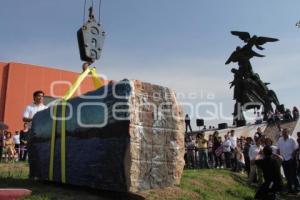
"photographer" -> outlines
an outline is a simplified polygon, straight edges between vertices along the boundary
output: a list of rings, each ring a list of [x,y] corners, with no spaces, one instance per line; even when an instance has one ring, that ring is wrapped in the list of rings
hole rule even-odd
[[[250,164],[254,164],[258,167],[261,168],[263,172],[264,182],[259,188],[256,194],[255,195],[255,199],[270,200],[276,199],[276,193],[281,191],[282,189],[283,183],[280,171],[280,162],[277,160],[281,160],[283,159],[280,155],[276,154],[273,154],[272,148],[270,146],[266,146],[263,150],[263,157],[262,159],[261,155],[257,155],[256,160],[251,161],[252,163]]]

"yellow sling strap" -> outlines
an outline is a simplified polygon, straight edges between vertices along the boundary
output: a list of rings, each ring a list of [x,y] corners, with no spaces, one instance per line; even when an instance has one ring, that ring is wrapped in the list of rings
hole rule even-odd
[[[65,154],[66,156],[66,146],[65,148],[66,140],[66,123],[65,119],[66,109],[67,100],[68,100],[72,97],[74,93],[78,88],[84,79],[91,73],[93,82],[96,89],[97,89],[103,86],[104,84],[102,80],[98,78],[96,71],[96,70],[95,66],[94,68],[89,68],[82,73],[80,75],[68,90],[61,100],[56,103],[53,108],[53,116],[56,117],[57,115],[57,107],[59,102],[61,102],[61,181],[62,183],[66,183],[66,172],[65,174],[66,165],[65,160],[66,162]],[[52,181],[53,179],[54,153],[55,153],[55,140],[56,128],[57,122],[56,124],[56,119],[53,118],[52,121],[51,139],[50,146],[50,153],[49,174],[49,180]]]

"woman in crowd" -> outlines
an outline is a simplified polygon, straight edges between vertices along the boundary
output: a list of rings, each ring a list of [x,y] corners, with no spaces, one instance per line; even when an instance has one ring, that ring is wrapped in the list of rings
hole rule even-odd
[[[215,131],[213,135],[213,145],[212,149],[214,157],[215,163],[215,168],[222,168],[223,166],[222,158],[222,154],[223,150],[218,148],[222,148],[222,140],[220,136],[219,138],[219,132],[217,131]],[[217,150],[219,150],[219,154],[218,152]]]
[[[21,130],[20,135],[20,146],[21,144],[20,150],[21,148],[20,154],[20,158],[18,158],[22,161],[26,161],[27,157],[27,147],[28,135],[29,129],[28,124],[26,121],[24,124],[23,130]]]
[[[185,158],[186,162],[187,168],[191,169],[196,167],[195,164],[195,141],[191,135],[190,134],[187,138],[186,136],[185,146],[186,144],[186,160]]]
[[[244,155],[242,149],[242,147],[240,143],[238,143],[237,146],[236,151],[236,155],[237,163],[236,172],[241,172],[243,173],[245,166],[245,162]]]
[[[4,157],[8,158],[9,161],[13,161],[15,154],[15,146],[11,132],[7,132],[6,137],[4,144],[5,152],[6,156]]]
[[[208,159],[210,167],[213,168],[214,166],[214,162],[216,161],[214,161],[213,146],[213,135],[209,135],[208,142]]]
[[[15,146],[15,151],[17,156],[16,160],[18,161],[18,160],[20,153],[20,136],[19,131],[16,131],[13,137],[13,139]]]

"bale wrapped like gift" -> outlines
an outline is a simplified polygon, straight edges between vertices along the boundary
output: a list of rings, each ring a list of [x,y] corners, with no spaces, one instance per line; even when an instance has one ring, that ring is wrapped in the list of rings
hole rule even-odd
[[[32,175],[42,180],[52,180],[56,182],[61,182],[64,173],[65,183],[69,184],[115,191],[128,191],[132,192],[149,189],[166,187],[179,183],[184,165],[184,126],[182,109],[178,103],[174,92],[167,88],[134,80],[130,81],[125,80],[117,83],[111,83],[99,89],[69,100],[66,107],[66,126],[65,130],[66,134],[65,140],[61,140],[61,106],[57,106],[57,115],[53,117],[53,106],[36,114],[33,120],[29,149],[30,165]],[[56,131],[52,155],[51,148],[52,122],[56,116]],[[53,176],[49,179],[50,160],[53,156]],[[65,151],[61,152],[63,146]]]

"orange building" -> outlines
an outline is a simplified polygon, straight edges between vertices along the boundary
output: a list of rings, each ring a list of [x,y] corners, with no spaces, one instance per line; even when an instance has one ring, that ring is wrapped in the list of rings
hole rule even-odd
[[[0,62],[0,99],[1,97],[0,106],[0,121],[9,125],[9,130],[13,131],[22,129],[23,125],[22,119],[24,110],[26,106],[33,101],[33,92],[37,90],[41,90],[45,92],[45,103],[51,99],[63,96],[69,87],[76,79],[80,74],[72,72],[58,69],[19,63],[4,63]],[[94,86],[90,77],[83,81],[83,82],[75,95],[77,96],[91,90],[94,90]]]

